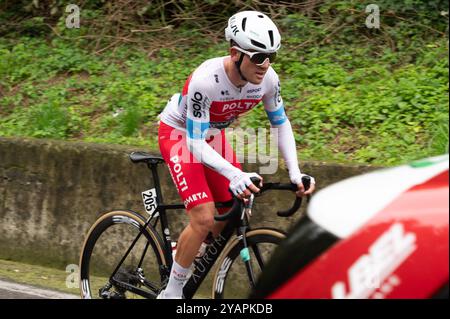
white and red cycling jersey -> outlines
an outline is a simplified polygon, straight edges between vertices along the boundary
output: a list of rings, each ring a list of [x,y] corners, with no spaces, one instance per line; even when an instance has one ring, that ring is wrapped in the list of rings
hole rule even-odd
[[[282,124],[286,119],[283,103],[280,93],[280,85],[278,75],[270,66],[261,84],[257,85],[248,82],[244,87],[239,88],[232,84],[227,75],[224,68],[224,56],[205,61],[190,75],[185,84],[179,100],[175,103],[169,103],[161,115],[162,121],[175,128],[185,130],[190,121],[202,123],[203,133],[207,127],[222,129],[227,127],[242,114],[247,112],[255,107],[262,101],[272,123],[276,125]]]
[[[198,166],[193,167],[193,154],[197,162],[225,177],[226,184],[213,186],[227,190],[229,182],[241,174],[240,165],[235,160],[235,155],[232,151],[232,160],[226,158],[225,151],[231,149],[227,142],[217,144],[227,146],[219,150],[211,146],[211,136],[218,138],[225,138],[221,131],[228,126],[241,115],[262,104],[268,116],[271,126],[278,129],[278,146],[286,163],[292,182],[298,183],[301,174],[298,164],[294,137],[290,123],[285,113],[278,76],[271,66],[267,71],[261,84],[253,84],[249,82],[242,87],[237,87],[229,80],[224,67],[226,56],[211,59],[204,62],[188,77],[181,94],[176,94],[171,98],[160,116],[164,129],[160,127],[159,140],[161,154],[168,165],[175,183],[188,209],[204,201],[219,201],[213,198],[206,198],[200,190],[207,188],[212,182],[200,177],[204,172],[193,175],[187,171],[194,169],[198,170]],[[181,147],[183,143],[187,146],[183,153]],[[170,162],[176,155],[177,163]],[[190,181],[186,180],[187,175],[192,176]],[[195,189],[195,194],[188,189]],[[203,196],[192,196],[199,193]],[[201,200],[192,200],[199,197]]]

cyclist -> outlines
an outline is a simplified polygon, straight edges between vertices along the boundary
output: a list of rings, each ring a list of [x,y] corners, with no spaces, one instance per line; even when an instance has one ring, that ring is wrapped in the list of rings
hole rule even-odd
[[[231,200],[229,189],[240,199],[245,199],[253,192],[258,192],[259,188],[252,184],[250,178],[255,176],[262,180],[258,174],[243,172],[234,152],[225,137],[224,131],[237,117],[253,108],[262,101],[272,127],[278,128],[278,145],[287,166],[291,182],[298,185],[297,197],[311,194],[315,188],[313,177],[310,189],[305,192],[301,179],[303,175],[299,169],[295,141],[291,125],[286,115],[280,92],[280,85],[278,76],[271,66],[280,47],[281,36],[276,26],[268,16],[256,11],[242,11],[231,17],[225,30],[226,40],[230,42],[229,56],[215,58],[205,61],[188,77],[181,94],[175,94],[170,100],[161,114],[158,138],[161,153],[167,164],[179,194],[183,200],[189,217],[189,224],[180,234],[175,258],[167,287],[159,294],[158,299],[182,298],[182,289],[188,278],[189,270],[202,243],[211,231],[214,236],[218,234],[224,225],[220,223],[214,223],[215,202],[222,202]],[[227,209],[218,209],[219,213],[224,213]]]

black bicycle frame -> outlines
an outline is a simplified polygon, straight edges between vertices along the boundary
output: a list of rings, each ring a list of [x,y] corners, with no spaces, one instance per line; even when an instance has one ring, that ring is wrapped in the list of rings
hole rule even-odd
[[[242,215],[244,210],[243,203],[241,202],[233,208],[233,213],[240,209],[240,214],[230,215],[236,217],[229,220],[224,229],[208,248],[204,255],[199,259],[194,262],[195,266],[194,271],[184,287],[183,292],[185,298],[190,299],[194,295],[234,233],[236,231],[238,238],[242,238],[244,248],[248,248],[245,238],[245,234],[250,228],[246,215]],[[149,292],[124,282],[120,281],[114,277],[122,264],[133,248],[145,229],[153,219],[157,212],[160,216],[156,218],[153,227],[155,228],[160,218],[161,220],[161,227],[165,249],[165,257],[168,262],[167,268],[171,267],[173,263],[171,240],[168,220],[166,214],[166,210],[185,209],[184,204],[164,204],[160,184],[159,176],[157,170],[157,164],[146,163],[152,173],[157,199],[156,197],[157,207],[152,215],[146,222],[120,262],[119,263],[110,278],[110,284],[114,284],[125,289],[148,298],[155,298],[157,292],[154,286],[145,280],[140,281],[154,292]],[[298,187],[294,184],[267,183],[260,189],[275,189],[296,191]],[[284,217],[290,216],[301,206],[301,198],[297,197],[293,207],[286,211],[276,213]],[[246,269],[253,285],[254,283],[254,274],[248,261],[245,261]],[[263,264],[259,249],[255,247],[254,252],[259,265]],[[222,203],[216,203],[216,208],[225,207],[232,207],[233,201]],[[171,269],[160,269],[161,277],[169,277]],[[140,259],[138,268],[140,268],[148,247],[148,242]],[[306,182],[302,180],[307,190]]]
[[[208,248],[202,258],[195,261],[195,268],[193,274],[186,284],[183,291],[184,296],[188,299],[192,298],[216,261],[237,228],[237,219],[235,220],[230,220],[219,235]],[[151,171],[157,196],[156,200],[157,204],[157,208],[153,214],[160,213],[152,227],[155,227],[159,218],[161,221],[161,227],[165,249],[165,255],[169,268],[173,263],[169,225],[166,214],[166,210],[185,209],[184,204],[164,204],[160,186],[160,182],[157,170],[156,164],[147,164]],[[110,282],[115,285],[132,292],[147,298],[155,298],[156,294],[144,290],[114,278],[120,267],[142,235],[145,228],[149,225],[153,218],[151,216],[141,228],[139,233],[134,240],[110,277]],[[216,203],[216,207],[231,207],[231,202]],[[138,266],[140,268],[148,247],[148,242],[145,247]],[[147,287],[151,288],[151,283],[144,283]],[[240,208],[243,209],[242,205]]]
[[[194,261],[194,270],[191,276],[185,285],[183,289],[183,294],[186,299],[190,299],[194,296],[198,289],[201,284],[206,277],[232,236],[233,236],[234,232],[236,229],[236,220],[230,220],[222,231],[214,241],[210,244],[202,257]]]

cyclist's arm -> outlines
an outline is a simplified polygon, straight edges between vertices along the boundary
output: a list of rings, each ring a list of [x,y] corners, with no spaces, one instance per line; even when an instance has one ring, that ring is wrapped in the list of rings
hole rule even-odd
[[[186,101],[187,105],[186,136],[188,148],[198,161],[211,168],[231,181],[234,178],[242,173],[241,171],[226,160],[209,145],[205,140],[209,127],[209,114],[210,100],[207,95],[207,89],[206,91],[200,83],[191,82],[189,86],[188,95]]]
[[[299,167],[296,148],[296,144],[291,124],[286,114],[280,91],[280,85],[278,77],[274,71],[272,74],[272,89],[263,98],[264,107],[269,119],[272,128],[276,128],[278,131],[278,146],[288,170],[291,182],[297,184],[301,183],[301,178],[302,174]]]

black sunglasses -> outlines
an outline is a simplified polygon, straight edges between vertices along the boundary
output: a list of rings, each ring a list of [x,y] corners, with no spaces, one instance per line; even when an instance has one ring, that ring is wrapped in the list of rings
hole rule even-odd
[[[251,52],[245,50],[239,47],[235,46],[233,46],[233,48],[249,56],[251,62],[259,66],[263,65],[266,61],[268,59],[270,63],[274,63],[276,58],[276,52],[272,53]]]

